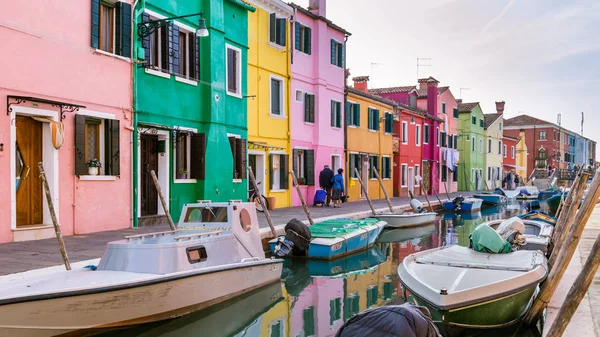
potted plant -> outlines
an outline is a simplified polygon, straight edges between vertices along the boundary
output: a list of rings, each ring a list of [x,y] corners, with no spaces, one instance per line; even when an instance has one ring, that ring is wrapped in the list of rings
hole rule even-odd
[[[179,174],[179,179],[187,179],[187,173],[188,173],[186,169],[182,168],[180,168],[178,172]]]
[[[98,175],[99,171],[99,168],[103,167],[99,160],[95,158],[90,160],[85,164],[88,166],[88,174],[91,175]]]
[[[306,183],[306,179],[303,177],[302,177],[298,179],[298,184],[301,185],[305,185]]]

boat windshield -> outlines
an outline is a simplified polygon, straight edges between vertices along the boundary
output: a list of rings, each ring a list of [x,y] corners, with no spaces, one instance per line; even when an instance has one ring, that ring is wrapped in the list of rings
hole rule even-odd
[[[220,223],[224,222],[228,222],[228,207],[213,207],[207,206],[205,207],[188,207],[183,222],[187,223],[208,222],[216,222]]]

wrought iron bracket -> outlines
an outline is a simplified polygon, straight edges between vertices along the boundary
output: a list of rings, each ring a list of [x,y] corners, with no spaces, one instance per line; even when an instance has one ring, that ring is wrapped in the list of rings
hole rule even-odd
[[[66,117],[64,112],[68,112],[72,113],[77,111],[81,108],[86,108],[86,106],[44,99],[40,98],[20,96],[15,96],[7,95],[7,115],[10,115],[13,111],[13,105],[19,105],[27,102],[31,102],[49,104],[53,107],[59,108],[60,114],[60,121],[64,120]]]
[[[194,16],[198,16],[203,17],[204,13],[202,10],[201,12],[187,15],[173,17],[149,21],[141,22],[137,24],[138,32],[138,36],[140,40],[152,34],[162,27],[166,26],[170,24],[172,20]]]

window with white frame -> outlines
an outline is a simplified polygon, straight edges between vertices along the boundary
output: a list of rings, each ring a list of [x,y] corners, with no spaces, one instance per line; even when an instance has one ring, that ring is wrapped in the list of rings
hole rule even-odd
[[[98,161],[101,165],[98,170],[98,175],[110,175],[115,176],[120,175],[120,161],[119,148],[120,128],[119,120],[95,117],[82,114],[75,114],[75,133],[84,137],[76,137],[75,142],[76,151],[74,151],[75,161],[75,175],[80,176],[88,175],[90,161]]]
[[[315,117],[315,97],[314,95],[309,93],[305,93],[304,96],[304,121],[308,123],[314,123]]]
[[[391,178],[392,166],[391,158],[386,156],[382,156],[381,178],[384,179],[389,179]]]
[[[295,49],[300,51],[306,54],[311,54],[311,28],[305,26],[297,22],[295,24]]]
[[[488,139],[488,149],[487,153],[491,154],[492,152],[492,140],[490,139]]]
[[[502,154],[502,142],[500,141],[498,141],[498,153],[499,155]]]
[[[165,72],[169,72],[169,68],[168,49],[169,51],[168,39],[167,26],[163,26],[155,30],[149,37],[148,62],[147,66],[152,69],[153,69]],[[153,17],[149,17],[150,20],[156,20],[157,18]]]
[[[420,146],[421,142],[421,125],[416,125],[416,145],[419,146]]]
[[[421,176],[420,167],[420,165],[415,165],[415,175]],[[415,179],[415,186],[417,186],[417,188],[420,184],[418,179]]]
[[[282,156],[278,154],[272,154],[271,157],[271,190],[280,190],[281,188],[281,165],[280,160]]]
[[[484,153],[484,148],[483,139],[480,139],[479,146],[479,153],[482,154]]]
[[[505,143],[503,146],[503,157],[506,158],[507,156],[507,146]]]
[[[247,165],[247,140],[242,138],[238,135],[229,135],[228,137],[230,144],[230,148],[232,153],[233,173],[233,177],[234,181],[246,179]]]
[[[304,95],[303,91],[299,90],[296,90],[295,93],[295,98],[296,102],[300,102],[299,103],[303,102],[303,99]]]
[[[539,140],[546,140],[547,138],[547,132],[545,131],[539,131]],[[567,138],[565,136],[565,143],[568,143],[566,142]]]
[[[132,5],[126,2],[113,0],[105,1],[95,0],[91,2],[91,47],[99,50],[129,58],[131,57],[132,32],[130,23],[132,12]],[[149,21],[149,14],[143,14],[142,20]]]
[[[341,43],[333,39],[331,39],[331,64],[335,65],[339,67],[343,67],[344,65],[344,45]]]
[[[511,158],[514,159],[515,157],[515,147],[513,146],[511,146]]]
[[[275,13],[271,13],[269,23],[269,41],[276,44],[280,46],[286,46],[286,42],[287,34],[286,35],[287,22],[285,18],[277,18]]]
[[[472,152],[475,152],[476,150],[476,142],[475,137],[472,137],[472,142],[471,140],[472,146]]]
[[[111,53],[114,53],[115,23],[115,5],[110,3],[101,1],[100,3],[99,24],[99,31],[100,35],[99,40],[99,45],[98,49]]]
[[[174,144],[175,150],[175,159],[174,157],[175,165],[175,179],[189,179],[190,175],[190,138],[188,132],[176,132]]]
[[[353,126],[360,126],[360,104],[358,104],[354,102],[347,102],[346,108],[347,110],[346,117],[347,115],[347,124]]]
[[[284,101],[284,89],[283,80],[279,78],[271,76],[271,89],[270,93],[271,101],[271,105],[270,114],[280,116],[284,115],[283,111]]]
[[[427,124],[425,124],[424,127],[424,133],[423,140],[423,144],[429,144],[430,130],[430,126]]]
[[[241,49],[228,45],[226,47],[226,58],[227,62],[226,67],[226,71],[227,93],[236,96],[241,97],[242,82],[241,73]]]
[[[341,102],[336,102],[338,101],[331,100],[331,125],[332,127],[341,128],[342,122],[342,107]]]
[[[195,58],[195,53],[194,55],[190,55],[191,48],[190,45],[190,36],[194,37],[196,35],[192,32],[189,32],[180,28],[179,30],[178,43],[179,50],[178,53],[178,57],[175,61],[177,62],[177,69],[174,69],[174,72],[178,75],[187,79],[195,77],[190,71],[190,65]],[[192,38],[191,42],[194,43],[194,41]]]
[[[402,143],[404,144],[408,144],[408,123],[404,121],[402,121]]]
[[[502,129],[502,123],[499,123],[498,128],[499,131],[503,130]]]
[[[440,145],[439,141],[440,143],[440,130],[438,126],[436,129],[436,146],[439,146]]]
[[[407,187],[407,164],[401,164],[401,187]]]

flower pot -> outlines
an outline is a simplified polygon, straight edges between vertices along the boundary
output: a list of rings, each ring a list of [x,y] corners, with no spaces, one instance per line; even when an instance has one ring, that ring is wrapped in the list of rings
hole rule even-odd
[[[98,167],[89,167],[88,170],[89,175],[98,175]]]
[[[187,179],[186,174],[180,174],[179,179]]]

